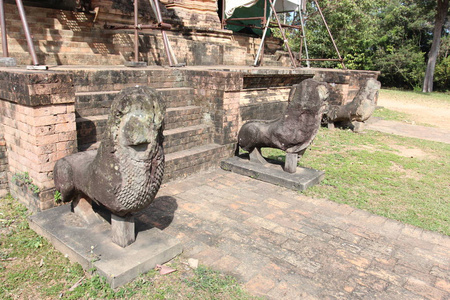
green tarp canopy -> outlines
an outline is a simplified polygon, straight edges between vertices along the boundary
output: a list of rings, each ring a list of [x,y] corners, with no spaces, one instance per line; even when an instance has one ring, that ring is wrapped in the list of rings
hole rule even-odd
[[[266,16],[269,16],[270,8],[270,4],[268,0],[225,0],[225,19],[239,18],[264,17],[264,11],[265,1],[267,1]],[[227,24],[226,28],[236,32],[249,32],[250,29],[255,33],[261,36],[263,31],[262,29],[251,28],[253,27],[251,26],[262,27],[261,20],[230,20],[231,24]],[[296,10],[299,6],[301,0],[277,0],[275,7],[276,13],[289,12]],[[242,26],[236,25],[234,24],[242,24]]]

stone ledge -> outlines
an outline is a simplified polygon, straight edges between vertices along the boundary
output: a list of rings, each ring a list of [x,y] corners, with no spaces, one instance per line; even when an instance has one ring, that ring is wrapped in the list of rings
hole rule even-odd
[[[75,90],[73,84],[73,75],[65,72],[49,71],[32,71],[19,68],[9,68],[0,71],[0,98],[15,103],[32,107],[44,105],[75,103]]]

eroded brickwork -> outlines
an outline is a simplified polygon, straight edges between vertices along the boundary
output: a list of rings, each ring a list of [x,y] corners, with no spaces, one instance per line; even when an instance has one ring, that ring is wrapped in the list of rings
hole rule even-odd
[[[4,137],[4,128],[0,121],[0,197],[6,196],[5,195],[9,192],[7,175],[8,165],[6,146],[6,143]]]
[[[356,95],[360,88],[362,83],[363,83],[369,78],[373,78],[377,79],[379,72],[369,71],[343,70],[338,71],[331,69],[315,69],[315,74],[314,79],[331,84],[329,100],[330,104],[337,105],[344,105],[352,101]]]
[[[214,139],[216,143],[223,145],[235,142],[239,119],[239,92],[243,86],[243,74],[237,72],[233,73],[222,71],[193,71],[186,73],[186,81],[191,82],[195,90],[195,98],[196,104],[202,107],[205,113],[205,117],[211,119],[215,127],[215,135]]]
[[[74,105],[68,105],[66,104],[32,107],[6,101],[0,101],[0,110],[2,113],[2,121],[4,128],[4,138],[6,143],[8,154],[8,162],[10,187],[13,194],[22,191],[21,185],[23,180],[17,180],[17,178],[26,178],[33,181],[27,186],[32,193],[34,187],[43,192],[54,187],[53,180],[53,168],[56,161],[61,158],[75,152],[77,143],[76,138],[75,115]],[[46,199],[39,197],[37,208],[44,209],[49,206],[52,199]]]
[[[53,167],[56,160],[77,150],[76,132],[73,82],[70,74],[54,72],[36,72],[17,69],[0,73],[0,134],[0,176],[7,173],[8,187],[12,195],[22,200],[34,210],[44,209],[53,206]]]
[[[287,106],[289,94],[291,89],[289,85],[288,87],[279,87],[264,89],[257,89],[245,90],[240,93],[240,112],[239,129],[246,121],[253,120],[270,120],[279,117],[284,111]]]

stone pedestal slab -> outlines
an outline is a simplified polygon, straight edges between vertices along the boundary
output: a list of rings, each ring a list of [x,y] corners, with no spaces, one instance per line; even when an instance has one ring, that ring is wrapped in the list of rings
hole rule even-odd
[[[141,274],[149,271],[158,264],[162,264],[170,260],[182,252],[182,246],[176,239],[156,228],[146,230],[137,233],[135,242],[124,249],[111,241],[111,225],[106,221],[95,224],[88,225],[78,216],[71,212],[71,205],[63,205],[38,213],[30,217],[30,227],[39,234],[47,238],[59,251],[68,256],[71,261],[80,263],[84,269],[95,268],[98,273],[106,278],[112,288],[116,288],[132,280]]]
[[[324,178],[325,173],[322,171],[300,167],[297,167],[296,173],[288,173],[283,170],[282,164],[274,161],[268,160],[268,164],[263,164],[251,162],[248,158],[248,156],[235,156],[222,161],[221,166],[222,169],[230,171],[256,179],[299,191],[304,190],[319,183]]]

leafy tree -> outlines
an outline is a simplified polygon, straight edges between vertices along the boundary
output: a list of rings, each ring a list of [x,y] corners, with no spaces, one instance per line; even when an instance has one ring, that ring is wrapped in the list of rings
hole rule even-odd
[[[369,69],[373,65],[372,58],[373,54],[371,53],[376,43],[376,37],[375,33],[377,20],[374,17],[374,12],[384,5],[385,0],[344,0],[340,1],[326,0],[319,1],[319,3],[342,57],[345,58],[347,67],[354,69]],[[337,54],[333,46],[314,1],[309,1],[307,6],[306,33],[310,56],[313,58],[337,58]],[[327,62],[325,63],[316,63],[316,65],[329,66],[333,63]]]
[[[428,33],[432,28],[429,20],[433,18],[430,9],[431,2],[427,1],[414,1],[390,0],[385,7],[381,9],[378,15],[378,41],[374,59],[375,63],[373,68],[382,72],[380,79],[385,86],[392,86],[406,88],[418,89],[424,77],[425,63],[425,54],[427,47],[429,38]]]
[[[430,51],[436,7],[436,1],[431,0],[319,0],[320,5],[341,54],[345,61],[346,67],[350,69],[373,70],[381,71],[380,79],[384,86],[389,86],[420,89],[425,74],[426,64],[425,56]],[[321,19],[314,1],[308,1],[306,19],[306,34],[310,58],[338,58],[331,42]],[[436,87],[443,88],[448,80],[448,50],[446,56],[438,56],[436,68]],[[313,62],[312,66],[331,67],[340,67],[334,62]],[[298,51],[300,45],[300,38],[293,39],[291,46]],[[443,42],[449,32],[448,28],[444,33]]]
[[[449,35],[442,37],[437,63],[434,74],[434,88],[437,90],[447,91],[450,90],[450,36]]]

